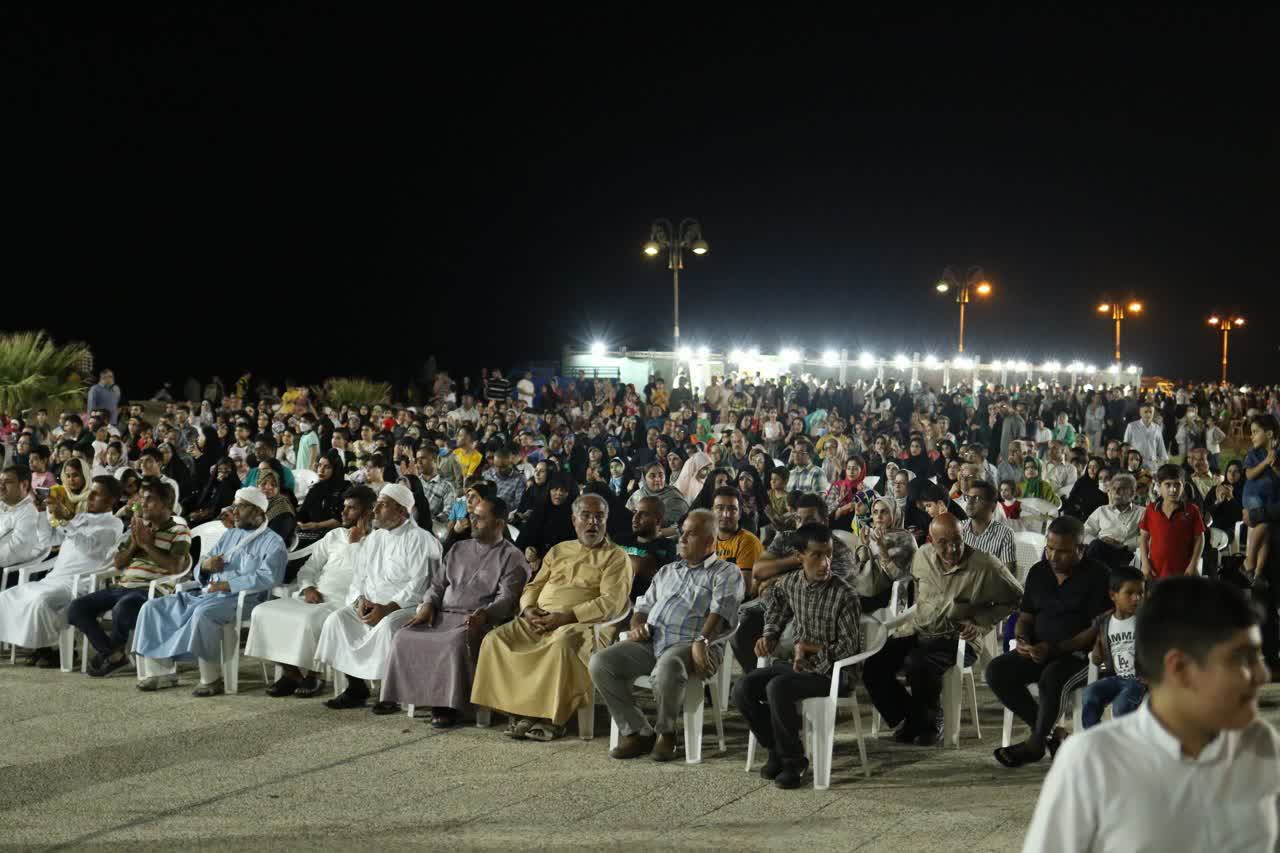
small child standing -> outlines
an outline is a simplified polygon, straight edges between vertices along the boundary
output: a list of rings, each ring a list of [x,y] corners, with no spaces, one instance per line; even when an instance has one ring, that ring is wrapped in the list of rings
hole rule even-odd
[[[1256,415],[1251,420],[1251,432],[1252,448],[1246,457],[1244,464],[1247,481],[1243,489],[1242,504],[1247,520],[1249,509],[1258,508],[1280,500],[1280,475],[1276,471],[1277,457],[1276,450],[1277,438],[1280,434],[1280,424],[1273,415]],[[1246,554],[1244,566],[1245,571],[1257,577],[1265,566],[1269,556],[1269,525],[1265,523],[1249,523]]]
[[[1146,694],[1146,684],[1138,678],[1135,666],[1135,636],[1136,614],[1145,592],[1144,577],[1140,571],[1130,566],[1111,570],[1109,594],[1115,609],[1098,617],[1095,624],[1098,631],[1097,640],[1090,659],[1106,673],[1085,688],[1082,706],[1082,725],[1086,729],[1098,724],[1107,705],[1111,703],[1113,719],[1137,710]]]

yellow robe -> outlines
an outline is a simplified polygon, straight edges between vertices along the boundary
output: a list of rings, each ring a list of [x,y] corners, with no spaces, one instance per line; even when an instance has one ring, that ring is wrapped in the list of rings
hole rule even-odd
[[[586,664],[595,649],[592,623],[607,622],[624,615],[630,604],[632,569],[623,549],[606,540],[600,547],[588,548],[576,540],[555,545],[544,557],[539,573],[526,587],[520,601],[521,611],[533,605],[549,612],[572,612],[576,621],[545,635],[537,632],[529,621],[519,617],[491,631],[482,642],[472,693],[472,703],[522,717],[549,719],[561,725],[580,707],[592,700],[592,685]]]

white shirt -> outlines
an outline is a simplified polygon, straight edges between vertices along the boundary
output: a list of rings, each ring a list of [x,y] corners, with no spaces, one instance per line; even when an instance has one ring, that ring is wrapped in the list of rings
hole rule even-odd
[[[52,538],[52,529],[47,519],[42,519],[36,510],[33,498],[29,494],[12,507],[0,500],[0,567],[13,566],[33,560],[49,546]]]
[[[1140,541],[1139,522],[1146,508],[1133,503],[1124,512],[1109,504],[1098,507],[1085,522],[1085,533],[1084,540],[1086,544],[1096,539],[1112,538],[1121,542],[1127,548],[1132,550],[1137,548]]]
[[[1044,466],[1043,477],[1051,483],[1058,495],[1064,497],[1068,495],[1079,477],[1074,464],[1067,462],[1046,462]]]
[[[1054,760],[1045,781],[1023,847],[1023,853],[1172,853],[1176,851],[1207,851],[1211,853],[1263,853],[1277,849],[1280,833],[1277,805],[1280,788],[1280,734],[1261,718],[1240,732],[1223,732],[1194,759],[1183,756],[1180,743],[1151,714],[1148,701],[1133,713],[1068,738]]]
[[[361,595],[371,603],[384,604],[395,602],[402,609],[414,609],[422,602],[432,572],[437,571],[442,557],[442,548],[438,539],[430,532],[407,520],[394,530],[379,529],[370,534],[367,544],[360,549],[353,578],[346,596],[347,605],[354,604]]]
[[[110,513],[97,513],[81,512],[54,532],[55,538],[61,538],[60,551],[48,578],[65,577],[103,569],[115,554],[123,529],[123,522]],[[47,513],[39,513],[39,519],[47,524]]]
[[[298,596],[309,587],[315,587],[326,601],[338,602],[346,599],[355,573],[356,555],[367,539],[353,545],[349,540],[350,531],[341,526],[327,532],[316,545],[315,549],[299,571],[297,578],[298,584]]]
[[[1123,620],[1113,615],[1107,622],[1107,642],[1116,677],[1136,678],[1135,653],[1136,614]]]
[[[535,389],[533,383],[527,379],[521,379],[516,384],[517,396],[527,404],[531,405],[535,394]]]
[[[1168,457],[1163,438],[1163,429],[1154,419],[1150,426],[1146,426],[1142,421],[1138,420],[1131,423],[1127,426],[1123,441],[1142,454],[1143,458],[1143,467],[1154,473],[1158,466],[1168,461]]]
[[[1206,428],[1204,436],[1207,451],[1213,455],[1221,454],[1221,443],[1226,437],[1225,433],[1217,426]]]

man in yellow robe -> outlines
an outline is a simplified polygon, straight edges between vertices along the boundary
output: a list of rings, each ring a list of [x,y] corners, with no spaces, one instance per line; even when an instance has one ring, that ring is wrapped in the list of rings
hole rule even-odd
[[[619,619],[628,610],[632,571],[624,550],[606,539],[608,504],[597,495],[582,495],[573,505],[573,522],[578,540],[557,544],[544,556],[539,573],[523,590],[520,617],[491,631],[482,642],[472,693],[472,703],[509,714],[508,736],[547,741],[563,736],[566,722],[580,707],[592,701],[593,691],[587,664],[595,648],[593,625]]]

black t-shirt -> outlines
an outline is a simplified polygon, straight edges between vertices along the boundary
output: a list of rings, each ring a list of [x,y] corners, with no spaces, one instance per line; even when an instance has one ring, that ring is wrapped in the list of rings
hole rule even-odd
[[[637,542],[634,532],[624,537],[617,538],[616,542],[629,556],[649,556],[655,560],[654,574],[664,566],[678,559],[676,540],[665,537],[659,537],[650,542],[645,543]],[[653,579],[638,575],[633,578],[633,584],[630,597],[634,601],[643,595]]]
[[[1028,573],[1020,610],[1034,616],[1033,636],[1035,641],[1056,643],[1068,640],[1090,627],[1098,615],[1112,608],[1109,596],[1109,569],[1100,562],[1084,559],[1063,583],[1059,584],[1048,562],[1043,560],[1033,565]]]

